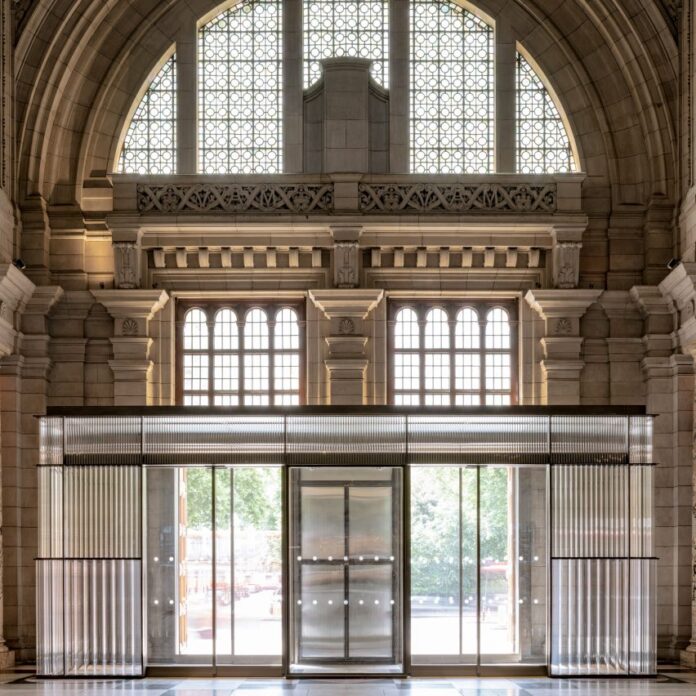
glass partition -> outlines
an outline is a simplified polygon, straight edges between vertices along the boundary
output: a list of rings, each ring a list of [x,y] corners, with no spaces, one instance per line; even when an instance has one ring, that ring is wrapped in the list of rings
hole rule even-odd
[[[413,664],[544,664],[546,660],[546,469],[542,467],[464,467],[418,466],[411,469],[411,649]]]
[[[542,408],[420,414],[390,409],[362,413],[295,411],[288,413],[148,411],[104,416],[94,409],[41,419],[38,483],[37,660],[39,673],[46,676],[138,676],[149,666],[288,668],[291,673],[389,673],[449,665],[483,673],[486,667],[546,665],[552,675],[643,675],[655,673],[656,641],[652,421],[641,414],[563,409],[560,415]]]

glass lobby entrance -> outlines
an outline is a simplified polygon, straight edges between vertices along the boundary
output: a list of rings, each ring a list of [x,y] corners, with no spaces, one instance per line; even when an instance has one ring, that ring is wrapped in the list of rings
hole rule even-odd
[[[539,409],[420,414],[376,409],[358,415],[307,409],[291,414],[163,409],[141,413],[56,412],[41,420],[39,555],[37,562],[37,665],[42,676],[134,676],[184,670],[188,673],[309,676],[485,674],[547,670],[549,674],[642,675],[655,673],[654,575],[650,420],[636,411],[555,413]]]

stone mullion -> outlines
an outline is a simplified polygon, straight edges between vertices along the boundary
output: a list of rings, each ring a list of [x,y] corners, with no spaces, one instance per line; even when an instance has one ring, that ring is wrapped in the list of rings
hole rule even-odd
[[[389,4],[389,126],[390,139],[389,171],[393,173],[407,173],[409,169],[409,140],[410,64],[409,57],[410,51],[409,0],[392,0]]]
[[[197,72],[197,21],[193,14],[188,13],[182,17],[176,41],[177,71],[177,129],[176,133],[177,143],[177,173],[191,175],[197,172],[198,133]]]
[[[303,83],[303,51],[302,0],[281,0],[283,4],[283,139],[283,173],[300,173],[304,171],[303,142],[304,118]]]
[[[498,17],[496,19],[495,34],[495,171],[499,173],[516,173],[516,44],[510,24],[502,17]]]

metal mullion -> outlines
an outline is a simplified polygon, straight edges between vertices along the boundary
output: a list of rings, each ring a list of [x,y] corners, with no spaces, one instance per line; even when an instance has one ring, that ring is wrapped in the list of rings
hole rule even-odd
[[[276,321],[279,309],[273,308],[274,314],[272,320],[267,318],[268,338],[268,367],[269,405],[275,405],[275,338],[277,321]],[[271,313],[267,311],[267,317]],[[255,36],[255,31],[251,33]]]
[[[419,404],[424,407],[425,404],[425,359],[426,355],[425,340],[425,321],[423,315],[423,308],[419,306],[419,310],[417,314],[419,331],[419,351],[420,355],[419,366]]]
[[[456,314],[454,321],[451,317],[450,312],[451,307],[447,307],[447,311],[449,331],[450,378],[449,391],[449,405],[453,407],[456,403],[456,398],[455,393],[456,385],[455,381],[456,375],[456,371],[455,367],[456,361],[456,344],[455,340],[456,326]]]
[[[486,359],[487,351],[485,330],[487,321],[480,318],[483,314],[485,307],[484,305],[480,305],[478,310],[479,322],[479,346],[480,364],[479,368],[480,374],[480,383],[479,406],[486,406]]]

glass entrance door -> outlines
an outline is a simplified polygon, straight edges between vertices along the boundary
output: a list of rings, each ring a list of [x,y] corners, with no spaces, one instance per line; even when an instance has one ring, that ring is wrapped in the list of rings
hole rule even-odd
[[[402,668],[401,568],[401,470],[396,468],[317,468],[293,468],[290,473],[291,487],[290,572],[291,578],[291,671],[298,673],[400,672]]]

